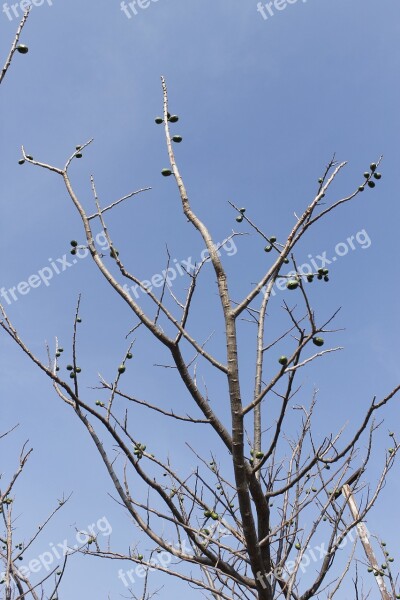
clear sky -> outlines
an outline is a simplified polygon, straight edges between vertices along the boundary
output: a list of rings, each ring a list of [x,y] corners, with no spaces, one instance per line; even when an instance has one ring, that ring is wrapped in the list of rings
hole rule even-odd
[[[70,239],[84,239],[81,225],[59,177],[28,165],[18,166],[21,144],[37,159],[61,166],[76,147],[94,136],[94,142],[71,169],[72,179],[87,208],[92,204],[89,176],[93,173],[103,205],[144,186],[153,188],[110,214],[108,225],[122,256],[139,278],[146,279],[166,268],[165,243],[176,260],[197,259],[203,247],[183,217],[172,178],[162,178],[159,171],[168,164],[162,128],[154,125],[154,117],[162,112],[161,74],[167,78],[171,108],[181,117],[176,129],[185,139],[177,149],[177,157],[195,210],[208,224],[217,242],[226,238],[237,225],[229,200],[241,205],[262,228],[283,238],[316,190],[317,180],[333,153],[349,163],[332,191],[332,198],[355,189],[371,161],[383,154],[382,179],[374,190],[369,190],[315,228],[297,251],[300,264],[324,252],[337,258],[331,268],[331,283],[313,289],[312,302],[322,319],[342,306],[336,325],[344,330],[332,336],[332,344],[346,347],[342,354],[325,358],[302,375],[307,391],[314,385],[320,389],[318,425],[324,435],[347,420],[354,428],[373,395],[382,396],[399,382],[398,258],[399,72],[400,5],[397,0],[298,0],[279,10],[258,12],[256,0],[152,0],[148,7],[122,10],[118,0],[45,0],[42,6],[34,6],[20,42],[29,45],[28,55],[17,55],[1,89],[0,287],[12,288],[69,252]],[[16,462],[18,447],[28,438],[35,451],[17,488],[18,525],[22,536],[45,516],[65,491],[74,495],[26,558],[27,562],[65,539],[74,544],[74,527],[82,529],[104,517],[112,527],[112,546],[117,548],[143,539],[111,498],[112,486],[96,452],[81,425],[55,395],[49,381],[1,334],[1,431],[19,422],[21,427],[3,447],[1,471],[9,474]],[[40,357],[45,358],[45,340],[52,344],[56,335],[68,349],[77,294],[83,293],[80,350],[84,386],[96,385],[98,371],[111,378],[126,349],[125,335],[135,322],[87,257],[9,304],[2,299],[20,333]],[[137,340],[137,353],[124,382],[127,389],[154,402],[162,395],[168,408],[175,400],[185,413],[190,402],[172,376],[151,367],[167,358],[142,333]],[[127,592],[117,576],[117,563],[72,558],[62,597],[95,599],[116,598]],[[223,256],[237,300],[262,273],[266,259],[259,241],[246,237],[236,238],[237,252]],[[367,525],[394,546],[397,541],[392,523],[400,487],[395,471]],[[183,454],[185,440],[170,429],[158,430],[156,440],[143,411],[136,417],[159,453]],[[209,315],[210,287],[199,290],[197,332],[216,330],[217,340],[223,326],[217,312]],[[367,475],[373,484],[388,444],[387,428],[398,428],[398,400],[386,412],[387,419],[376,441],[377,460]],[[0,12],[0,52],[5,57],[19,22],[11,9]],[[244,389],[253,389],[253,349],[242,354]],[[185,591],[181,583],[163,578],[163,599]],[[206,451],[211,441],[191,431],[191,439]],[[278,314],[285,292],[276,292],[274,314]],[[194,463],[190,455],[181,462],[186,469]],[[186,597],[201,598],[194,589]],[[354,235],[353,248],[345,241]]]

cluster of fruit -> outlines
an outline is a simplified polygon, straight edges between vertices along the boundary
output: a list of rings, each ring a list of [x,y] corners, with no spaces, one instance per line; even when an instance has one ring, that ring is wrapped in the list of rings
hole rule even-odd
[[[371,163],[370,166],[370,171],[368,171],[364,172],[364,177],[367,181],[366,180],[366,184],[359,186],[358,191],[360,192],[364,191],[366,185],[371,188],[374,188],[376,184],[373,180],[373,179],[377,180],[381,180],[382,174],[376,171],[377,167],[377,163]]]
[[[146,445],[139,443],[135,445],[134,455],[137,456],[138,460],[139,460],[143,457],[143,453],[146,449]]]
[[[298,288],[300,284],[301,277],[304,277],[307,281],[311,283],[316,276],[318,280],[323,280],[326,282],[330,281],[328,275],[330,271],[326,268],[319,268],[316,273],[312,273],[305,275],[300,275],[298,274],[289,279],[286,284],[287,289],[294,290]]]
[[[168,111],[167,115],[167,119],[170,123],[174,123],[178,122],[179,118],[178,115],[171,115]],[[164,168],[161,170],[161,174],[165,177],[170,176],[172,175],[172,171],[168,168]],[[171,137],[171,141],[175,142],[176,143],[181,143],[183,139],[181,135],[175,135]],[[162,124],[165,120],[161,117],[159,116],[155,118],[155,123],[158,124]]]

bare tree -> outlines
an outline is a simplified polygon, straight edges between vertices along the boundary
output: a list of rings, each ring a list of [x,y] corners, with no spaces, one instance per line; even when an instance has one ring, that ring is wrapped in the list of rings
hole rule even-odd
[[[295,215],[294,225],[285,240],[279,241],[252,220],[244,208],[231,204],[238,223],[246,223],[265,246],[269,265],[243,297],[234,299],[220,253],[206,224],[195,214],[175,157],[174,145],[183,139],[170,131],[179,118],[169,112],[166,83],[162,77],[163,115],[155,120],[164,126],[170,166],[162,170],[162,175],[175,177],[184,216],[204,243],[208,254],[192,269],[186,269],[188,285],[184,299],[174,292],[166,276],[158,295],[127,267],[107,226],[105,214],[145,190],[135,191],[103,207],[92,176],[91,185],[95,209],[90,209],[79,198],[68,171],[93,140],[75,149],[62,168],[32,158],[22,147],[23,161],[59,175],[82,222],[85,242],[71,241],[71,255],[86,247],[94,263],[111,288],[136,316],[137,324],[128,334],[130,338],[139,326],[170,354],[171,363],[163,366],[174,369],[193,404],[193,414],[179,413],[136,396],[134,391],[124,388],[123,375],[131,361],[133,341],[129,343],[113,380],[99,379],[103,398],[94,404],[80,384],[81,362],[77,349],[82,300],[78,299],[74,321],[68,379],[61,374],[63,351],[57,340],[53,351],[49,347],[47,364],[29,349],[3,309],[1,327],[51,380],[58,395],[71,409],[89,433],[107,470],[121,502],[137,526],[146,534],[153,548],[146,555],[137,548],[86,550],[102,558],[119,558],[175,576],[211,598],[229,600],[255,597],[259,600],[329,598],[339,595],[346,576],[352,574],[357,597],[368,597],[360,588],[360,561],[373,570],[382,593],[395,597],[397,582],[387,561],[380,568],[356,557],[357,536],[351,537],[377,500],[400,447],[393,434],[393,447],[381,460],[380,477],[370,485],[366,472],[373,448],[374,434],[379,425],[374,416],[385,407],[400,389],[399,385],[383,398],[372,398],[362,421],[344,442],[344,429],[321,438],[313,429],[313,417],[317,400],[316,390],[308,403],[292,404],[300,388],[295,377],[313,362],[341,349],[337,347],[322,348],[332,330],[334,315],[322,322],[316,316],[308,289],[312,281],[322,285],[330,279],[325,267],[306,274],[297,266],[295,247],[312,226],[375,186],[381,177],[378,168],[382,158],[371,164],[360,183],[346,196],[326,204],[326,192],[334,193],[335,181],[347,163],[330,160],[319,180],[317,192],[301,215]],[[189,445],[194,467],[189,473],[179,473],[167,456],[156,456],[144,445],[135,412],[140,408],[188,428],[203,428],[205,437],[215,436],[230,465]],[[208,343],[210,331],[205,331],[203,340],[190,333],[197,317],[194,300],[206,266],[214,272],[225,345],[216,356]],[[287,319],[287,329],[273,340],[267,325],[267,311],[272,301],[274,284],[286,278],[287,298],[282,303]],[[254,355],[254,392],[246,403],[242,394],[244,383],[239,367],[239,354]],[[204,371],[225,384],[225,397],[211,404],[207,385],[199,382]],[[96,244],[94,226],[100,226],[109,243],[110,257],[103,254]],[[238,340],[238,328],[252,328],[253,342],[242,347]],[[135,285],[144,293],[142,302],[130,296],[129,285]],[[156,559],[158,552],[168,552],[172,563],[165,567]],[[349,494],[358,505],[356,518],[348,509]],[[280,357],[276,350],[284,340],[289,351]],[[146,581],[141,600],[152,597]],[[147,501],[134,492],[147,488]],[[222,244],[241,234],[233,230]],[[293,433],[293,414],[297,415],[297,434]],[[210,306],[216,295],[209,289]],[[346,552],[339,550],[352,538]],[[115,460],[115,446],[120,459]]]

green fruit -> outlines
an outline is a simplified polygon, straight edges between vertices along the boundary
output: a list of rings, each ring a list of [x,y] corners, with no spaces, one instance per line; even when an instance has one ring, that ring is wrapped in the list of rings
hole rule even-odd
[[[80,367],[76,367],[75,370],[76,373],[81,373],[81,368]]]
[[[291,279],[293,280],[289,280],[286,284],[287,289],[292,290],[296,289],[299,285],[299,283],[297,279]]]
[[[77,323],[81,323],[82,321],[83,320],[79,317],[77,317],[76,321]]]
[[[77,376],[76,375],[75,372],[71,372],[70,374],[70,378],[73,379]]]
[[[172,175],[172,174],[171,170],[167,169],[168,168],[163,168],[161,172],[161,174],[165,177]]]
[[[139,560],[143,560],[143,555],[141,554],[139,554],[138,557]]]
[[[369,573],[373,572],[373,569],[372,568],[368,568],[367,570]]]
[[[210,516],[211,516],[211,519],[215,520],[219,520],[217,519],[219,518],[217,513],[213,511]]]
[[[120,365],[118,368],[118,372],[121,374],[125,372],[126,368],[124,365]]]
[[[155,119],[155,123],[158,124],[162,124],[163,122],[163,118],[161,117],[156,117]]]
[[[395,433],[394,435],[394,432],[390,432],[389,435],[389,436],[394,437]]]
[[[58,371],[60,370],[60,368],[58,365],[55,370]]]
[[[239,223],[243,221],[243,217],[242,215],[238,215],[236,218],[236,221]]]
[[[59,349],[58,347],[58,352],[62,353],[64,350],[61,346]]]
[[[375,172],[374,174],[374,178],[378,180],[380,180],[382,176],[381,173]]]
[[[239,210],[242,214],[245,213],[246,209],[247,208],[240,208]]]
[[[133,356],[132,353],[128,352],[130,353],[127,353],[126,358],[128,359],[132,359]]]
[[[76,251],[77,252],[75,248],[72,248],[70,251],[70,252],[72,255],[76,255]]]
[[[76,247],[78,246],[78,242],[75,240],[71,240],[70,244],[72,247]]]
[[[318,281],[319,280],[322,280],[323,276],[320,272],[317,276]]]
[[[367,184],[370,188],[374,188],[376,184],[374,183],[376,182],[370,180],[370,182],[369,180]]]
[[[75,157],[79,159],[82,158],[83,154],[82,156],[82,153],[79,152],[75,154]]]
[[[366,187],[362,185],[360,186],[359,186],[358,190],[359,192],[363,192],[365,188]]]
[[[298,550],[302,549],[301,548],[300,542],[299,544],[298,541],[295,545],[295,548]]]
[[[317,346],[322,346],[324,343],[324,339],[320,337],[317,337],[313,338],[313,343]]]
[[[264,457],[264,453],[260,451],[258,452],[257,452],[255,456],[256,456],[257,459],[262,459]]]
[[[394,558],[390,557],[389,559],[388,557],[388,562],[392,562],[390,563],[394,562]]]
[[[82,147],[79,145],[78,145],[75,147],[78,152]]]
[[[98,407],[101,403],[98,399],[95,403]]]
[[[307,275],[307,281],[309,282],[313,282],[314,278],[315,277],[311,274]]]
[[[212,514],[211,511],[207,510],[204,511],[204,516],[207,518],[209,518],[211,515]]]
[[[312,492],[317,492],[317,488],[313,487],[311,489]]]
[[[176,123],[179,119],[180,118],[176,115],[172,115],[169,117],[169,121],[172,123]]]
[[[284,264],[289,264],[289,259],[287,258],[286,257],[283,261]]]
[[[179,135],[175,135],[171,138],[173,142],[178,143],[182,142],[183,137]]]
[[[59,352],[56,352],[55,356],[57,357],[57,358],[61,356]]]
[[[329,278],[326,274],[323,278],[325,282],[328,282],[329,280]]]
[[[371,163],[370,166],[371,171],[375,171],[377,167],[377,164],[375,163]]]
[[[264,251],[266,252],[270,252],[272,250],[272,246],[265,246]]]
[[[389,454],[393,454],[394,452],[394,448],[389,448],[388,450]],[[381,543],[383,544],[381,545],[387,545],[385,544]]]
[[[364,172],[363,176],[367,179],[370,177],[370,172]]]
[[[29,49],[26,45],[22,44],[19,44],[16,48],[16,49],[19,53],[24,54],[28,53]]]
[[[319,184],[322,184],[323,183],[323,179],[321,178],[319,178],[318,181]]]
[[[278,360],[279,363],[284,366],[288,363],[288,358],[285,356],[281,356]]]
[[[271,236],[269,239],[269,240],[271,243],[275,243],[277,240],[278,239],[274,236]]]
[[[325,269],[322,269],[322,274],[324,275],[328,275],[329,271],[327,268],[323,268]]]
[[[25,163],[25,159],[20,159],[18,162],[19,165],[21,165]]]

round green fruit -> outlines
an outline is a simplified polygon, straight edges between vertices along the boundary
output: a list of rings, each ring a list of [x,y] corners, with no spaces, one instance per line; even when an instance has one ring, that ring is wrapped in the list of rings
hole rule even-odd
[[[245,213],[246,209],[247,208],[240,208],[239,210],[242,214]]]
[[[83,320],[79,317],[77,317],[76,321],[77,323],[81,323],[82,321]]]
[[[70,251],[70,252],[72,255],[76,255],[76,248],[72,248]]]
[[[323,183],[323,179],[321,178],[319,178],[318,181],[319,184],[322,184]]]
[[[18,162],[19,165],[23,165],[25,163],[25,159],[20,159]]]
[[[363,192],[365,188],[365,187],[366,186],[363,185],[359,186],[358,190],[359,192]]]
[[[313,343],[317,346],[322,346],[324,343],[324,339],[320,337],[314,337],[313,339]]]
[[[178,122],[179,118],[177,115],[172,115],[169,117],[169,121],[172,123],[174,123]]]
[[[264,251],[266,252],[270,252],[272,250],[272,246],[268,245],[270,246],[265,246]]]
[[[73,379],[77,376],[76,375],[75,372],[71,372],[70,374],[70,378]]]
[[[161,173],[164,177],[171,176],[172,174],[171,170],[166,168],[163,168],[161,172]]]
[[[138,555],[138,560],[143,560],[143,555],[141,554]]]
[[[128,359],[132,359],[133,356],[132,353],[128,352],[130,353],[127,353],[126,358]]]
[[[124,365],[120,365],[118,368],[118,372],[121,374],[125,372],[126,368]]]
[[[207,510],[205,510],[204,513],[203,513],[206,518],[207,518],[211,517],[211,513],[212,515],[211,511]]]
[[[367,184],[370,188],[374,188],[376,184],[374,183],[376,182],[370,180],[370,182],[369,180]]]
[[[298,541],[295,545],[295,548],[298,550],[302,549],[301,548],[300,542],[299,544]]]
[[[278,360],[279,363],[284,366],[288,363],[288,358],[285,356],[281,356]]]
[[[271,236],[269,239],[270,243],[275,243],[277,240],[278,239],[274,236]]]
[[[374,178],[378,180],[380,180],[382,176],[381,173],[375,172],[374,174]]]
[[[243,215],[239,215],[236,217],[236,221],[239,223],[241,223],[243,220]]]
[[[256,456],[257,459],[262,459],[264,457],[264,453],[260,451],[261,452],[257,452],[255,456]]]
[[[171,138],[173,142],[178,143],[182,142],[183,137],[179,135],[175,135]]]
[[[219,520],[217,519],[219,518],[217,513],[216,512],[212,512],[211,515],[211,519],[215,520]]]
[[[78,246],[78,242],[75,240],[71,240],[70,244],[72,247],[76,247]]]
[[[314,278],[315,277],[311,274],[307,275],[307,281],[309,282],[313,282]]]
[[[284,264],[289,264],[289,259],[287,258],[286,257],[283,261]]]
[[[367,179],[370,177],[370,172],[364,172],[363,176]]]
[[[81,150],[82,147],[79,145],[78,145],[74,148],[78,151]]]
[[[325,282],[328,282],[329,280],[329,278],[326,274],[323,278]]]
[[[16,48],[16,49],[19,53],[24,54],[28,53],[29,49],[26,45],[22,44],[19,44]]]
[[[75,154],[76,158],[80,159],[83,156],[82,153],[79,152]]]
[[[287,289],[292,290],[296,289],[299,285],[299,284],[298,280],[294,279],[290,279],[286,284]]]
[[[155,119],[155,123],[158,124],[162,124],[163,122],[163,118],[161,117],[156,117]]]
[[[375,171],[377,167],[377,164],[375,163],[371,163],[370,166],[371,171]]]
[[[81,368],[80,367],[76,367],[75,370],[76,373],[81,373]]]

